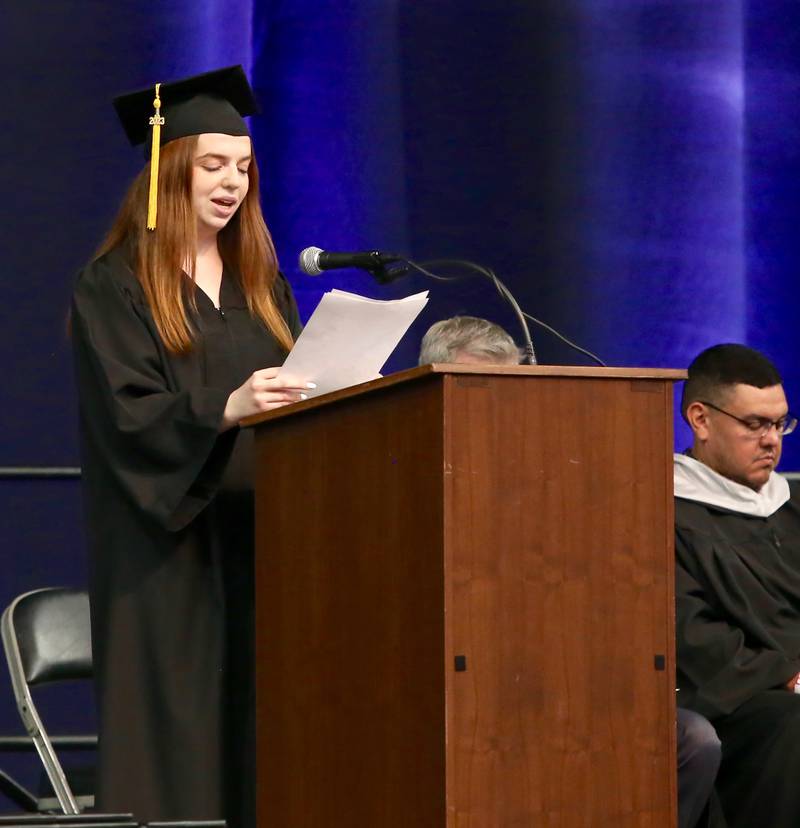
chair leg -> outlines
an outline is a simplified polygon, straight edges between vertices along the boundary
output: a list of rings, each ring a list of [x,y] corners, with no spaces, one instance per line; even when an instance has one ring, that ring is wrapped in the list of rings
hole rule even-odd
[[[30,812],[38,812],[38,799],[27,789],[11,777],[5,771],[0,770],[0,791],[18,806],[23,809]]]

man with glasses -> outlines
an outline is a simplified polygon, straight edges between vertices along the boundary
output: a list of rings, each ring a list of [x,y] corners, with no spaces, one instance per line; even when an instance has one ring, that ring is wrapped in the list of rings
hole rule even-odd
[[[790,413],[778,370],[764,355],[742,345],[726,344],[704,350],[690,365],[682,399],[682,414],[694,433],[692,449],[675,457],[676,572],[678,703],[710,719],[722,743],[722,760],[716,785],[728,823],[734,828],[764,825],[773,828],[800,825],[800,694],[800,536],[800,492],[774,471],[781,456],[783,438],[794,430],[798,420]]]

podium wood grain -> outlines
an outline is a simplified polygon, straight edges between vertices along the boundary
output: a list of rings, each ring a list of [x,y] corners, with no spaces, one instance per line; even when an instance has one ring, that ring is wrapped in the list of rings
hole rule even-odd
[[[257,712],[259,828],[331,828],[364,826],[462,828],[617,826],[668,828],[676,823],[672,572],[671,379],[670,374],[561,376],[520,369],[507,373],[416,371],[405,378],[270,417],[257,427]]]

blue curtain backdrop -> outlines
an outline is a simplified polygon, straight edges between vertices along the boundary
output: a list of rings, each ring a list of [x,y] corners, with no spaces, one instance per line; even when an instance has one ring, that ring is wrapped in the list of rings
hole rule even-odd
[[[298,273],[296,255],[303,247],[398,250],[415,258],[458,255],[494,267],[527,309],[614,364],[683,367],[700,349],[719,341],[743,341],[770,353],[784,373],[790,400],[800,409],[800,374],[795,345],[800,313],[794,294],[800,206],[800,5],[791,0],[550,0],[149,0],[112,4],[102,0],[30,0],[4,3],[0,25],[0,64],[4,80],[0,138],[4,195],[0,305],[4,381],[0,385],[0,466],[78,465],[74,392],[64,323],[72,279],[97,245],[127,184],[143,162],[140,151],[127,147],[109,102],[115,93],[232,63],[243,63],[262,102],[263,115],[251,124],[264,181],[264,207],[281,259],[307,317],[323,291],[335,286],[385,298],[430,288],[431,303],[387,366],[389,371],[414,364],[420,335],[434,320],[460,312],[491,317],[517,335],[515,320],[487,283],[475,278],[444,287],[415,277],[381,288],[360,272],[340,271],[315,280]],[[77,485],[71,481],[0,480],[3,570],[0,605],[18,591],[48,583],[85,582]],[[547,334],[532,330],[541,362],[586,363]],[[800,469],[800,435],[786,438],[784,469]],[[0,730],[11,728],[11,701],[0,682]],[[678,423],[678,446],[689,439]]]

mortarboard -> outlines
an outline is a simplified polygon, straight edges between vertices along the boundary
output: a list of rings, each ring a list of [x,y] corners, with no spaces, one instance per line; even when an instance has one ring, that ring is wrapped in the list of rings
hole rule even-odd
[[[150,183],[147,228],[155,230],[157,213],[158,171],[160,147],[174,139],[205,133],[220,133],[237,136],[250,135],[243,117],[258,112],[258,107],[250,85],[241,66],[232,66],[171,82],[163,83],[114,98],[114,107],[130,142],[134,145],[145,144],[145,153],[150,155]]]

